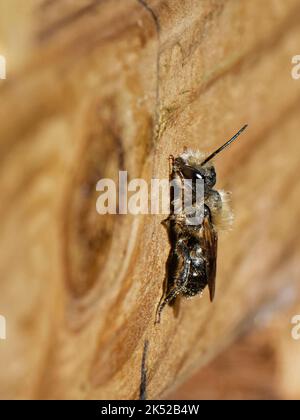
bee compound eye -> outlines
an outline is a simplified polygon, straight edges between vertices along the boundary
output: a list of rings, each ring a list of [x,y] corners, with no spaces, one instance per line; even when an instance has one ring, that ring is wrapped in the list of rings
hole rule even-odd
[[[204,179],[204,176],[200,171],[193,167],[186,165],[182,167],[181,171],[185,179],[195,180],[199,180]]]

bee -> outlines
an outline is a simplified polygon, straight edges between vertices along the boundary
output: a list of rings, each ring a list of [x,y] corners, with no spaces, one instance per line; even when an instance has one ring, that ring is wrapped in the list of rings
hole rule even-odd
[[[169,217],[162,222],[167,230],[171,248],[167,262],[166,290],[157,308],[155,323],[160,323],[161,314],[165,306],[174,302],[178,295],[189,298],[201,293],[208,286],[211,303],[214,299],[215,293],[216,271],[218,235],[218,229],[225,229],[232,224],[233,217],[228,201],[228,193],[214,189],[216,182],[216,172],[211,160],[236,140],[247,127],[245,124],[233,137],[207,157],[198,152],[187,150],[176,159],[172,154],[169,158],[170,166],[170,181],[180,182],[180,189],[185,190],[185,180],[192,180],[193,201],[195,198],[195,181],[200,179],[203,184],[203,200],[199,203],[193,202],[193,206],[203,206],[203,216],[198,224],[189,224],[187,210],[182,210],[179,214],[174,211],[175,205],[174,192],[171,188],[170,195],[171,206]]]

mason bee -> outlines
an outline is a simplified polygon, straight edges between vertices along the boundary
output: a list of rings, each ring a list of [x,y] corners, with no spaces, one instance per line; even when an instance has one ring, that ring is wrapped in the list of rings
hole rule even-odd
[[[185,190],[185,180],[192,180],[192,192],[194,197],[194,186],[197,179],[202,181],[204,187],[202,203],[193,202],[193,206],[204,206],[203,215],[199,224],[192,225],[188,223],[188,214],[184,208],[179,214],[174,211],[175,205],[174,193],[170,190],[171,204],[170,214],[167,219],[162,222],[167,230],[171,247],[167,263],[166,290],[157,308],[155,324],[160,322],[161,314],[165,306],[172,303],[178,295],[189,298],[201,293],[208,286],[211,302],[215,295],[215,287],[217,252],[218,232],[220,228],[226,229],[232,222],[232,214],[228,202],[228,192],[214,190],[216,182],[216,172],[211,160],[232,143],[247,128],[246,124],[229,140],[206,158],[201,153],[187,150],[177,158],[170,156],[170,181],[175,181],[181,184],[180,189]]]

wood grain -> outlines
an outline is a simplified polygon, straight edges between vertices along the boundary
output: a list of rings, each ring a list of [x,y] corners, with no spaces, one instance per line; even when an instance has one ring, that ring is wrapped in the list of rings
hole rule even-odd
[[[300,84],[291,78],[291,57],[299,52],[300,31],[299,27],[300,9],[298,1],[176,0],[128,0],[28,1],[20,11],[14,1],[0,4],[1,47],[7,56],[7,80],[0,82],[1,107],[0,112],[0,182],[1,194],[0,313],[6,316],[8,340],[0,342],[1,377],[0,396],[8,398],[139,398],[143,345],[148,339],[147,364],[147,398],[161,397],[218,353],[240,333],[244,326],[263,307],[288,288],[292,305],[299,295],[299,237],[296,226],[300,215],[299,184],[296,180],[300,163],[298,139],[299,128]],[[99,216],[96,212],[96,184],[100,177],[117,179],[119,170],[126,169],[130,178],[162,178],[168,175],[168,155],[180,153],[185,145],[208,153],[230,136],[245,123],[249,124],[248,134],[217,161],[218,186],[233,191],[234,229],[220,237],[216,301],[210,304],[207,294],[166,309],[160,326],[154,326],[154,314],[161,295],[169,246],[166,233],[160,223],[164,216]],[[13,32],[10,26],[17,23],[19,31]],[[5,15],[11,24],[3,24]]]

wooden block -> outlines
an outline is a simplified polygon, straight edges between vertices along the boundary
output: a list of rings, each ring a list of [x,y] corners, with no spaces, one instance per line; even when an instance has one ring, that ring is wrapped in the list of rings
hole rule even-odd
[[[18,32],[12,32],[8,24],[2,26],[0,43],[8,57],[6,81],[0,81],[1,232],[0,277],[1,281],[0,312],[7,320],[7,341],[0,341],[1,378],[0,393],[1,397],[44,398],[139,398],[142,353],[145,341],[149,342],[147,357],[147,392],[149,398],[160,397],[196,369],[204,365],[238,335],[246,320],[254,316],[259,308],[288,287],[298,297],[299,237],[296,226],[300,211],[298,172],[300,157],[297,137],[300,127],[297,111],[300,104],[300,83],[291,78],[291,58],[299,52],[299,2],[295,0],[242,1],[150,0],[55,2],[45,0],[38,2],[27,2],[22,11],[15,9],[15,1],[0,6],[1,23],[6,12],[12,26],[19,21]],[[175,310],[166,307],[160,326],[154,326],[155,311],[161,296],[169,247],[166,233],[160,223],[164,216],[99,216],[96,212],[96,183],[101,178],[118,179],[118,170],[127,170],[130,178],[164,178],[168,176],[168,155],[181,153],[185,145],[208,153],[226,140],[246,122],[250,127],[242,139],[216,161],[219,187],[232,191],[235,222],[233,231],[220,235],[216,301],[211,305],[206,292],[202,299],[182,300]],[[18,40],[22,41],[21,55]]]

